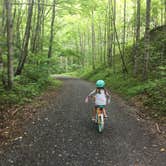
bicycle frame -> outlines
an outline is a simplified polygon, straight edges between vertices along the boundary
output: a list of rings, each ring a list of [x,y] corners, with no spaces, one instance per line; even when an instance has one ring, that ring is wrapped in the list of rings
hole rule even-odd
[[[104,116],[103,109],[99,107],[99,108],[96,109],[96,120],[98,131],[99,132],[101,133],[103,131],[104,127]]]

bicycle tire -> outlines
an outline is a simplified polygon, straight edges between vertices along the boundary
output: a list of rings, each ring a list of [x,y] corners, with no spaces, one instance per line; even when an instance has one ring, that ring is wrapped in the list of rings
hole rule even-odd
[[[103,131],[104,127],[104,120],[101,116],[98,118],[101,118],[97,120],[99,120],[98,123],[98,132],[101,133]]]

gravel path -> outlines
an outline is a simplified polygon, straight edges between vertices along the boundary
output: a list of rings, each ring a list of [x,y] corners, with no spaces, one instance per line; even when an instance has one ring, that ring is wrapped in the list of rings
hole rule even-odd
[[[58,95],[52,98],[49,102],[49,107],[42,108],[35,121],[26,124],[25,129],[26,136],[21,139],[16,140],[8,149],[5,153],[0,154],[0,166],[77,166],[166,166],[166,152],[162,152],[162,148],[166,148],[164,141],[160,140],[148,127],[148,123],[135,116],[131,107],[121,103],[121,100],[116,97],[112,96],[112,103],[108,111],[109,118],[106,122],[104,132],[100,135],[96,130],[94,124],[90,121],[91,115],[91,109],[92,105],[88,105],[84,103],[84,99],[88,92],[94,88],[94,84],[78,79],[69,79],[65,78],[63,89],[60,90]]]

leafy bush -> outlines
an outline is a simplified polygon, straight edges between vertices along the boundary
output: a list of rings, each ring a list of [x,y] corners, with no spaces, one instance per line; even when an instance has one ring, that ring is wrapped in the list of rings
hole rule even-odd
[[[30,60],[29,58],[29,63],[31,64],[26,64],[24,68],[23,72],[20,76],[16,76],[14,79],[14,86],[12,90],[11,91],[7,91],[2,88],[2,85],[0,85],[0,105],[7,104],[7,105],[16,104],[22,104],[22,103],[31,101],[35,96],[37,96],[49,86],[55,87],[60,85],[60,81],[54,80],[56,79],[51,78],[49,73],[48,66],[50,64],[47,64],[45,59],[40,59],[40,61],[34,56],[35,57],[32,56]]]

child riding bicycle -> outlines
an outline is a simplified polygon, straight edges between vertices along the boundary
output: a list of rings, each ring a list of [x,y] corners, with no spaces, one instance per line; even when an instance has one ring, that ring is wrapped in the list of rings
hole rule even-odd
[[[106,113],[105,106],[110,103],[110,95],[108,91],[104,88],[105,84],[106,83],[102,80],[98,80],[96,83],[96,89],[89,93],[90,94],[86,97],[85,102],[88,103],[89,98],[90,98],[94,99],[95,103],[95,104],[92,115],[92,119],[94,122],[96,115],[96,110],[98,107],[103,108],[104,117],[106,118],[108,117]]]

